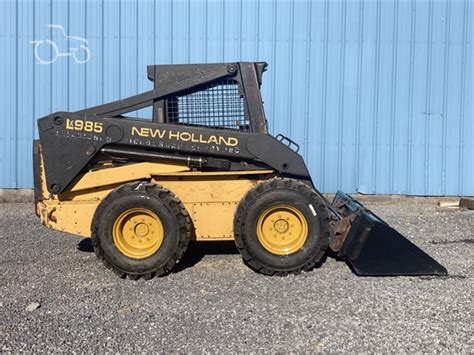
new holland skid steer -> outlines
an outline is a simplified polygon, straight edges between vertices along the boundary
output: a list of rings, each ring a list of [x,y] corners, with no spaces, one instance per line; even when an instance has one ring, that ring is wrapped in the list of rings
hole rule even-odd
[[[350,196],[339,191],[331,203],[316,189],[303,159],[298,153],[299,146],[287,136],[269,134],[260,93],[260,87],[267,64],[263,62],[148,66],[148,78],[155,83],[153,90],[114,102],[75,112],[58,112],[38,119],[39,139],[34,142],[34,162],[36,213],[44,225],[57,230],[92,238],[92,244],[96,254],[106,266],[122,277],[147,279],[170,272],[183,256],[189,241],[234,240],[245,263],[253,269],[267,275],[285,275],[310,270],[320,263],[329,247],[337,258],[347,261],[356,275],[446,275],[446,269]],[[131,118],[124,115],[151,106],[152,117],[148,119]]]

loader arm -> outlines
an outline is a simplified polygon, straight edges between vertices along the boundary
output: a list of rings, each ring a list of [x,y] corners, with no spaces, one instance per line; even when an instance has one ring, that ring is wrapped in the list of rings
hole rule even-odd
[[[65,192],[72,182],[94,158],[99,153],[128,156],[135,154],[139,161],[140,154],[148,159],[155,155],[156,159],[181,160],[189,161],[201,168],[225,170],[241,170],[271,168],[286,176],[293,177],[311,183],[311,178],[302,157],[286,145],[270,135],[259,133],[244,133],[235,131],[157,123],[119,118],[104,118],[82,114],[61,112],[43,118],[38,121],[41,148],[44,153],[44,162],[46,169],[47,189],[54,194]]]

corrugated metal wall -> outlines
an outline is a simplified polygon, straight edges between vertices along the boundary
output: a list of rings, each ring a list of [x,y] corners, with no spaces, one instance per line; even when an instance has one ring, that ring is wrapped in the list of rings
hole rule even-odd
[[[327,193],[341,189],[349,192],[430,195],[474,195],[474,142],[472,50],[473,28],[472,13],[473,3],[469,1],[277,1],[174,1],[69,1],[1,1],[0,6],[0,49],[3,59],[0,69],[0,188],[32,187],[31,141],[36,135],[35,119],[56,110],[74,110],[131,95],[152,88],[146,77],[146,64],[265,60],[271,65],[264,77],[263,93],[267,116],[273,132],[286,134],[303,145],[302,151],[318,186]],[[87,38],[91,57],[87,64],[78,64],[69,56],[60,57],[51,65],[38,64],[31,40],[52,40],[65,52],[75,45],[65,40],[59,29],[47,28],[49,24],[63,25],[66,35]],[[43,49],[43,57],[51,60],[52,50]]]

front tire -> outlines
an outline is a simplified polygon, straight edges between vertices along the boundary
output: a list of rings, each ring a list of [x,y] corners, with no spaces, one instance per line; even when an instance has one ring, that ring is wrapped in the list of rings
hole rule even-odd
[[[261,183],[249,191],[244,197],[238,206],[234,220],[234,233],[235,241],[245,263],[255,271],[268,275],[286,276],[290,273],[297,274],[303,271],[309,271],[320,263],[326,252],[329,243],[330,231],[329,216],[326,208],[322,200],[310,186],[301,182],[291,179],[276,178]]]
[[[127,277],[134,280],[141,278],[149,279],[169,273],[184,254],[191,237],[192,223],[189,215],[180,200],[171,192],[165,188],[142,181],[123,185],[110,193],[99,206],[95,213],[92,225],[92,243],[96,254],[106,267],[112,270],[121,277]]]

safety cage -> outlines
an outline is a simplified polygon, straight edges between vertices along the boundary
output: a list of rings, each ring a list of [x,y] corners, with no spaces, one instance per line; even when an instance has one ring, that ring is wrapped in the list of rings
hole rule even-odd
[[[174,124],[237,130],[244,132],[248,132],[251,130],[250,121],[245,113],[244,97],[237,81],[230,79],[226,79],[219,82],[214,83],[201,87],[197,90],[189,92],[185,92],[180,95],[156,102],[154,105],[154,110],[153,121]]]

